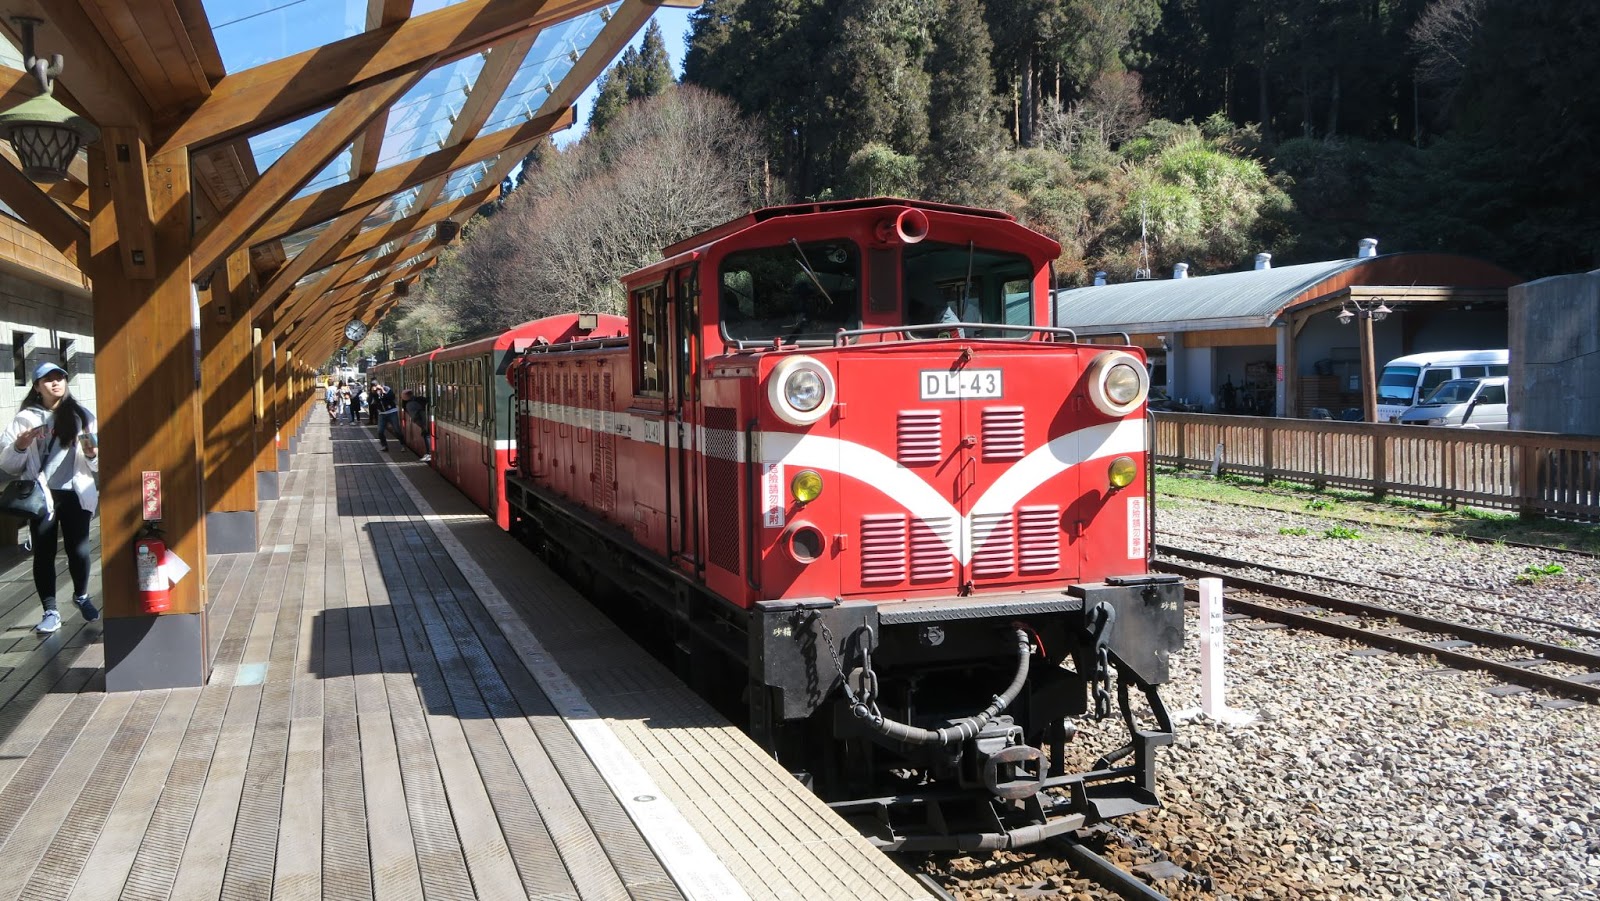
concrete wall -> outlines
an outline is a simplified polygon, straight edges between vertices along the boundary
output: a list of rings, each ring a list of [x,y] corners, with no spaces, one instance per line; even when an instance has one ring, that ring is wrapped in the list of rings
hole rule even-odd
[[[14,416],[30,388],[32,369],[42,361],[55,362],[68,370],[72,394],[92,411],[96,411],[92,302],[90,298],[0,270],[0,418],[0,429]],[[63,342],[70,342],[63,357]]]
[[[1510,427],[1514,429],[1600,436],[1600,270],[1584,274],[1552,277],[1512,287],[1508,296],[1510,327]]]

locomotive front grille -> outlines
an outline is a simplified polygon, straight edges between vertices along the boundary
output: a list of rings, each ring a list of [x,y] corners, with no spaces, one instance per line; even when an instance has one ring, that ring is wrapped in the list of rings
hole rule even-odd
[[[897,460],[903,465],[938,463],[943,459],[942,436],[942,412],[937,410],[904,410],[899,412],[897,419]]]
[[[1019,537],[1020,570],[1027,574],[1040,574],[1054,572],[1061,568],[1061,508],[1055,505],[1022,506],[1018,510],[1020,526]]]
[[[1021,459],[1025,454],[1024,426],[1025,410],[1021,407],[990,407],[982,411],[982,433],[983,437],[982,456],[985,462]]]
[[[1016,549],[1014,519],[1010,513],[995,514],[977,514],[972,518],[972,545],[975,549],[972,559],[972,575],[979,578],[1005,576],[1014,573]],[[980,544],[978,536],[983,536]]]
[[[948,581],[955,577],[955,559],[950,550],[955,534],[955,522],[950,516],[924,519],[920,518],[913,522],[911,530],[911,573],[913,581]]]
[[[907,574],[907,517],[902,514],[863,515],[861,526],[861,576],[863,585],[896,584],[905,581]]]
[[[736,522],[739,512],[739,504],[738,423],[737,411],[732,408],[707,406],[705,410],[706,436],[705,466],[708,522]],[[708,530],[707,560],[726,571],[741,572],[741,546],[740,529],[712,528]]]

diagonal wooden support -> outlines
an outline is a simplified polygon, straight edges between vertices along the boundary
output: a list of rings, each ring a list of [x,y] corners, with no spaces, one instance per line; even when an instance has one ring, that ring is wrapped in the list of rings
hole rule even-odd
[[[424,76],[433,61],[427,60],[400,75],[358,90],[343,99],[235,201],[214,225],[196,241],[190,260],[195,272],[204,273],[212,269],[228,254],[246,244],[252,232],[347,145],[355,134],[402,96]]]
[[[501,155],[524,156],[532,143],[548,134],[571,126],[574,118],[572,109],[567,107],[529,121],[515,128],[505,129],[462,145],[448,148],[420,158],[383,169],[364,179],[356,179],[286,203],[251,236],[250,243],[257,244],[283,237],[338,215],[368,201],[387,197],[478,162]]]
[[[8,157],[0,156],[0,194],[18,215],[46,241],[76,266],[83,266],[78,260],[87,256],[89,230],[87,226],[53,200],[21,171]]]
[[[452,61],[513,36],[559,22],[604,5],[600,0],[466,0],[448,7],[230,75],[214,86],[213,94],[164,138],[162,147],[203,145],[246,131],[290,120],[332,103],[354,86],[387,79],[433,59]]]
[[[346,213],[329,226],[272,277],[252,304],[249,317],[253,319],[289,294],[296,282],[338,256],[343,248],[348,245],[363,219],[379,206],[382,201],[375,201]]]

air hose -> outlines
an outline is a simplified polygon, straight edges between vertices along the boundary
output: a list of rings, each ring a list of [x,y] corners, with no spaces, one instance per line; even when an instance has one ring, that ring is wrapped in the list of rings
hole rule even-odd
[[[875,732],[889,739],[910,744],[941,745],[956,743],[977,736],[988,723],[1015,700],[1027,680],[1032,649],[1028,633],[1018,627],[1015,631],[1017,646],[1018,667],[1012,682],[1003,693],[993,698],[989,706],[977,714],[957,721],[936,730],[929,730],[898,722],[883,716],[877,709],[870,695],[852,699],[852,713]],[[869,671],[868,680],[872,684],[876,681]]]

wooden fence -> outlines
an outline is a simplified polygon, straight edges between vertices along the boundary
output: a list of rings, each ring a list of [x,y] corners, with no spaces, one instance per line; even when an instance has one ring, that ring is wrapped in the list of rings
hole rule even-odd
[[[1341,487],[1389,495],[1589,521],[1600,521],[1600,438],[1529,432],[1467,430],[1403,425],[1155,412],[1156,463],[1184,468],[1210,468],[1216,461],[1221,471],[1324,487]]]

